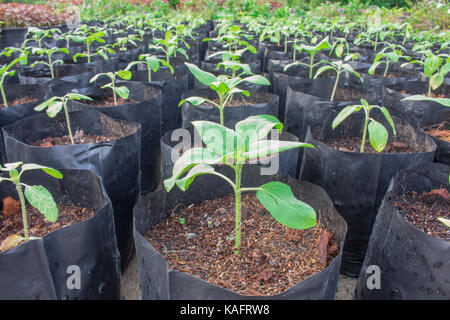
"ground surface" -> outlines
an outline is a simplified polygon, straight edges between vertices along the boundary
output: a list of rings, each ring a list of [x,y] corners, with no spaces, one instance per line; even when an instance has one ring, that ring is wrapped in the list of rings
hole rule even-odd
[[[140,291],[140,286],[136,256],[135,254],[122,276],[122,282],[123,294],[126,300],[141,300]],[[356,279],[353,279],[341,274],[339,280],[338,287],[338,291],[336,295],[336,300],[351,300],[353,295],[354,290],[356,285]]]

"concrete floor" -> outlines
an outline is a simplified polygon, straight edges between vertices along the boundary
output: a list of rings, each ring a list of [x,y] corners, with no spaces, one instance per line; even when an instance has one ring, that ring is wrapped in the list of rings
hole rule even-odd
[[[134,255],[127,268],[122,276],[122,286],[123,294],[126,300],[141,300],[140,290],[140,286],[137,263],[136,259],[136,255]],[[339,279],[338,286],[338,291],[336,295],[336,300],[351,300],[355,289],[356,283],[356,279],[353,279],[341,274]]]

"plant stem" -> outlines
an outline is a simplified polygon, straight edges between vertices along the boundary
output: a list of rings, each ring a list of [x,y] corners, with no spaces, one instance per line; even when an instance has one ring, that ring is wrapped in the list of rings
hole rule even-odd
[[[147,65],[148,71],[148,82],[151,82],[151,67]]]
[[[88,42],[86,43],[87,49],[87,62],[90,63],[91,63],[90,56],[90,43]]]
[[[52,63],[51,54],[48,56],[49,65],[51,73],[51,78],[54,79],[54,72]]]
[[[235,170],[236,175],[235,194],[235,209],[236,213],[235,226],[235,254],[238,255],[240,250],[241,238],[241,191],[240,187],[241,183],[241,175],[243,164],[237,164]]]
[[[117,106],[117,102],[116,93],[114,80],[115,79],[111,78],[112,82],[112,87],[114,102],[115,106]]]
[[[2,80],[0,82],[0,89],[3,101],[4,107],[8,107],[5,91],[3,85],[4,78],[2,78]]]
[[[73,137],[70,123],[69,114],[67,108],[66,101],[64,98],[63,102],[63,106],[66,118],[66,122],[67,124],[68,130],[72,145],[76,144],[74,142],[74,141]]]
[[[389,59],[387,59],[386,64],[386,66],[383,77],[386,77],[387,75],[388,70],[389,66]]]
[[[336,81],[334,86],[333,89],[332,94],[330,100],[330,102],[332,102],[334,98],[334,97],[337,87],[339,81],[340,73],[340,66],[337,71]]]
[[[15,183],[17,192],[18,192],[21,205],[22,213],[23,227],[24,229],[25,241],[28,241],[29,236],[28,235],[28,228],[26,212],[26,207],[24,195],[19,181],[12,181]]]
[[[366,140],[367,129],[369,121],[369,115],[365,107],[364,110],[366,115],[364,124],[363,133],[362,141],[360,149],[360,153],[364,153],[365,140]]]
[[[310,69],[309,78],[312,78],[313,67],[313,63],[315,54],[311,54],[310,61]]]

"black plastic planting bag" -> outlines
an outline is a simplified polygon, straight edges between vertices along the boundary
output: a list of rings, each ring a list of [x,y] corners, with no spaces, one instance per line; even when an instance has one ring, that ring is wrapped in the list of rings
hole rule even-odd
[[[187,299],[191,300],[232,299],[334,299],[337,288],[342,253],[335,257],[326,269],[300,282],[281,294],[267,297],[244,296],[223,288],[214,285],[184,272],[169,270],[166,261],[144,237],[145,233],[153,226],[168,216],[175,206],[182,204],[186,206],[199,203],[206,200],[227,195],[232,193],[231,188],[219,178],[214,176],[198,176],[185,193],[175,188],[171,192],[159,191],[150,193],[137,204],[134,209],[134,233],[142,294],[143,299]],[[281,181],[291,186],[296,197],[307,202],[320,214],[320,221],[334,233],[341,252],[346,232],[346,223],[333,207],[330,199],[322,189],[312,184],[296,180],[286,176],[268,176],[262,177],[248,173],[241,183],[246,186],[256,186],[271,181]]]
[[[369,238],[378,208],[392,178],[398,171],[423,163],[432,162],[436,148],[434,141],[421,131],[415,129],[405,122],[393,116],[397,133],[394,140],[404,143],[412,149],[414,153],[399,153],[375,154],[339,151],[327,145],[321,141],[343,137],[362,137],[363,114],[359,113],[352,115],[339,125],[334,131],[330,126],[337,113],[334,109],[329,112],[320,114],[316,118],[317,124],[310,127],[306,134],[305,142],[314,145],[315,149],[309,148],[304,148],[300,176],[302,180],[309,181],[323,187],[332,199],[337,210],[346,220],[349,227],[344,249],[342,271],[349,276],[357,277],[363,261]],[[392,131],[386,121],[381,120],[390,133],[388,143],[393,141]]]
[[[13,123],[26,117],[35,114],[34,107],[43,101],[47,96],[49,87],[38,85],[21,85],[9,85],[5,86],[6,97],[9,105],[8,107],[0,108],[0,128]],[[2,137],[0,132],[0,159],[1,163],[5,162],[5,151]],[[28,97],[36,100],[29,102],[12,106],[10,104],[16,100],[24,97]],[[0,100],[3,104],[3,99]]]
[[[166,179],[172,176],[172,172],[175,161],[185,152],[189,149],[202,146],[201,139],[197,131],[192,126],[188,129],[179,129],[168,132],[161,138],[161,176],[162,180]],[[288,174],[293,177],[297,177],[297,167],[300,149],[303,148],[296,148],[279,153],[278,155],[266,159],[262,159],[256,164],[250,164],[248,163],[244,165],[243,176],[249,172],[256,173],[250,170],[246,170],[247,167],[256,166],[260,168],[258,175]],[[299,140],[296,136],[288,132],[284,131],[280,134],[274,129],[267,139],[298,142]],[[234,172],[229,172],[225,169],[224,174],[234,179]],[[218,169],[222,170],[223,168]]]
[[[0,50],[4,49],[4,48],[13,46],[14,47],[20,47],[22,44],[24,40],[26,34],[28,30],[28,28],[23,27],[19,27],[17,28],[2,28],[0,34]]]
[[[92,106],[79,101],[69,101],[70,110],[76,111],[81,110],[95,110],[103,113],[112,118],[136,122],[141,124],[141,189],[144,191],[153,191],[156,187],[159,181],[159,173],[157,163],[157,151],[159,150],[160,128],[161,91],[148,85],[142,83],[129,81],[125,82],[117,81],[115,85],[120,86],[125,85],[130,91],[129,98],[137,102],[135,103],[127,103],[116,106]],[[110,90],[90,89],[86,92],[92,98],[97,98],[108,97],[110,94]],[[78,93],[83,93],[83,90],[79,90]]]
[[[399,172],[392,181],[378,213],[370,239],[368,249],[357,285],[356,292],[356,299],[403,299],[407,300],[418,299],[449,300],[450,294],[450,242],[429,235],[411,225],[387,200],[390,195],[400,195],[408,191],[423,192],[428,192],[433,189],[445,188],[449,191],[448,177],[450,170],[449,166],[434,163],[421,165]],[[367,282],[373,283],[370,278],[373,272],[366,272],[367,268],[372,265],[378,266],[381,272],[380,279],[380,287],[371,289],[367,287]]]
[[[41,65],[37,65],[35,68],[23,67],[19,72],[19,79],[21,84],[35,84],[50,85],[53,83],[65,82],[75,84],[80,88],[87,87],[90,85],[89,80],[95,75],[94,66],[74,64],[70,65],[66,64],[67,65],[59,65],[54,67],[55,79],[51,79],[50,69]]]
[[[244,99],[249,100],[256,97],[263,102],[239,106],[225,106],[223,113],[224,113],[224,125],[227,127],[234,128],[235,124],[240,121],[245,119],[250,116],[259,115],[278,115],[278,96],[267,92],[256,91],[254,92],[250,92],[250,98],[244,96]],[[216,106],[206,105],[195,106],[186,101],[182,106],[182,128],[189,128],[192,121],[201,120],[206,120],[220,123],[220,111]],[[217,98],[217,94],[210,89],[195,89],[187,92],[183,95],[183,99],[193,96],[205,97],[209,99],[213,99]],[[239,94],[235,94],[232,99],[240,98]]]
[[[56,202],[73,203],[80,206],[95,209],[95,215],[89,219],[54,231],[39,239],[32,240],[0,254],[0,299],[40,300],[49,299],[121,299],[120,266],[120,257],[117,247],[114,226],[114,218],[111,203],[102,185],[100,178],[87,170],[78,170],[62,169],[63,179],[59,180],[51,177],[41,171],[25,172],[22,181],[30,185],[43,185],[51,192]],[[0,198],[10,196],[19,199],[13,183],[3,182],[0,186]],[[69,277],[74,275],[73,267],[79,267],[80,285],[79,289],[72,289],[68,287]]]
[[[409,81],[407,83],[389,88],[384,88],[383,95],[383,105],[389,109],[390,113],[406,120],[414,126],[422,128],[439,125],[440,123],[450,122],[450,110],[438,103],[430,101],[400,101],[410,95],[400,92],[407,88],[409,92],[415,92],[421,95],[426,89],[426,83],[421,82]],[[435,161],[450,165],[450,142],[431,136],[438,146],[435,157]],[[449,92],[449,85],[443,85],[438,91],[447,97]]]
[[[27,144],[48,137],[67,135],[66,119],[62,111],[53,120],[45,114],[40,114],[25,118],[10,125],[2,128],[8,162],[22,161],[26,163],[34,163],[55,168],[69,168],[90,170],[101,178],[113,206],[117,241],[118,247],[121,254],[121,268],[125,268],[133,253],[132,224],[132,208],[140,197],[139,176],[141,137],[141,124],[120,120],[116,120],[94,110],[69,112],[73,133],[78,128],[84,129],[85,133],[102,135],[117,134],[124,137],[108,142],[50,147],[34,147]]]
[[[161,121],[160,125],[161,129],[161,135],[169,131],[181,127],[181,110],[178,104],[182,98],[182,94],[188,90],[188,78],[187,74],[176,72],[173,76],[168,69],[161,72],[152,73],[150,85],[161,90]],[[132,80],[141,82],[148,83],[148,71],[137,71],[133,72]]]

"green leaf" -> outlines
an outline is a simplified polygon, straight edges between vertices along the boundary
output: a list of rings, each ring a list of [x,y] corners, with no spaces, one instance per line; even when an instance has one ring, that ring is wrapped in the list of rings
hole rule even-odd
[[[434,73],[430,78],[430,85],[433,90],[435,90],[443,83],[444,79],[444,77],[439,73]]]
[[[211,151],[205,148],[192,148],[185,152],[175,163],[172,172],[172,176],[164,181],[164,185],[167,191],[169,191],[173,188],[175,184],[177,179],[187,170],[199,163],[211,164],[215,164],[220,162],[222,158],[218,156]]]
[[[81,94],[75,93],[70,93],[66,95],[66,98],[72,100],[87,100],[92,101],[93,99],[87,96]]]
[[[355,112],[357,112],[361,110],[362,108],[362,106],[358,105],[353,105],[351,106],[347,106],[342,109],[333,121],[332,124],[332,129],[334,129],[340,124],[349,116]]]
[[[63,177],[62,173],[55,169],[48,167],[35,164],[23,164],[21,168],[21,172],[32,170],[40,169],[42,170],[53,177],[58,179],[62,179]]]
[[[396,136],[396,132],[394,123],[387,108],[385,107],[380,107],[379,109],[381,110],[385,117],[388,122],[392,128],[394,136],[395,134]]]
[[[177,186],[183,191],[186,191],[195,178],[200,175],[207,174],[214,172],[214,168],[209,165],[204,163],[201,163],[196,165],[192,168],[191,169],[186,176],[181,179],[178,179],[176,182]]]
[[[122,79],[126,80],[130,80],[132,75],[131,71],[127,70],[121,70],[116,73],[118,77],[120,77]]]
[[[63,106],[63,105],[62,101],[55,101],[49,104],[46,113],[47,111],[47,115],[51,118],[54,118],[61,110]]]
[[[332,70],[336,71],[334,67],[327,65],[325,66],[323,66],[318,69],[314,77],[314,79],[317,79],[318,76],[324,72],[328,70]]]
[[[280,134],[283,129],[283,125],[275,116],[269,115],[255,115],[257,116],[252,116],[238,122],[235,126],[235,131],[238,138],[238,148],[244,151],[248,151],[249,146],[253,143],[266,137],[270,132],[274,128],[278,130]]]
[[[438,103],[446,107],[450,107],[450,98],[433,98],[421,95],[415,95],[402,99],[402,101],[430,101]]]
[[[302,147],[306,147],[315,148],[310,144],[305,143],[288,141],[268,140],[260,140],[255,142],[250,145],[248,151],[244,153],[242,161],[257,159],[260,159],[269,156],[277,154],[281,152],[296,148]]]
[[[193,75],[195,76],[198,81],[208,87],[209,87],[211,83],[217,81],[217,78],[212,74],[208,72],[206,72],[200,69],[195,65],[189,63],[185,63],[185,64]]]
[[[185,99],[179,102],[178,106],[182,106],[185,102],[188,102],[195,106],[198,106],[202,104],[206,101],[206,99],[201,97],[194,96]]]
[[[245,81],[253,84],[260,85],[270,85],[270,81],[268,80],[264,77],[260,75],[254,75],[243,79],[239,81],[239,83]]]
[[[426,77],[431,77],[431,75],[437,71],[439,67],[442,62],[442,58],[438,57],[440,56],[430,55],[425,59],[424,66],[424,72]]]
[[[58,214],[58,209],[56,204],[54,201],[53,197],[49,191],[45,187],[38,185],[40,186],[25,186],[25,196],[30,204],[41,212],[49,222],[54,222],[57,220]]]
[[[115,91],[120,97],[124,99],[128,99],[130,91],[129,90],[126,86],[121,86],[119,87],[115,87]]]
[[[211,121],[193,121],[192,124],[199,134],[202,140],[205,144],[208,149],[212,151],[217,155],[222,157],[226,155],[233,154],[236,150],[237,139],[236,135],[234,131],[226,127]]]
[[[261,203],[278,222],[290,228],[297,229],[305,229],[313,227],[316,225],[316,214],[314,209],[307,204],[295,198],[290,187],[280,182],[269,182],[260,187],[257,192],[257,197]]]
[[[387,143],[388,139],[388,133],[386,129],[383,125],[378,122],[372,120],[369,124],[368,127],[369,140],[372,147],[378,152],[382,152],[384,149]]]

